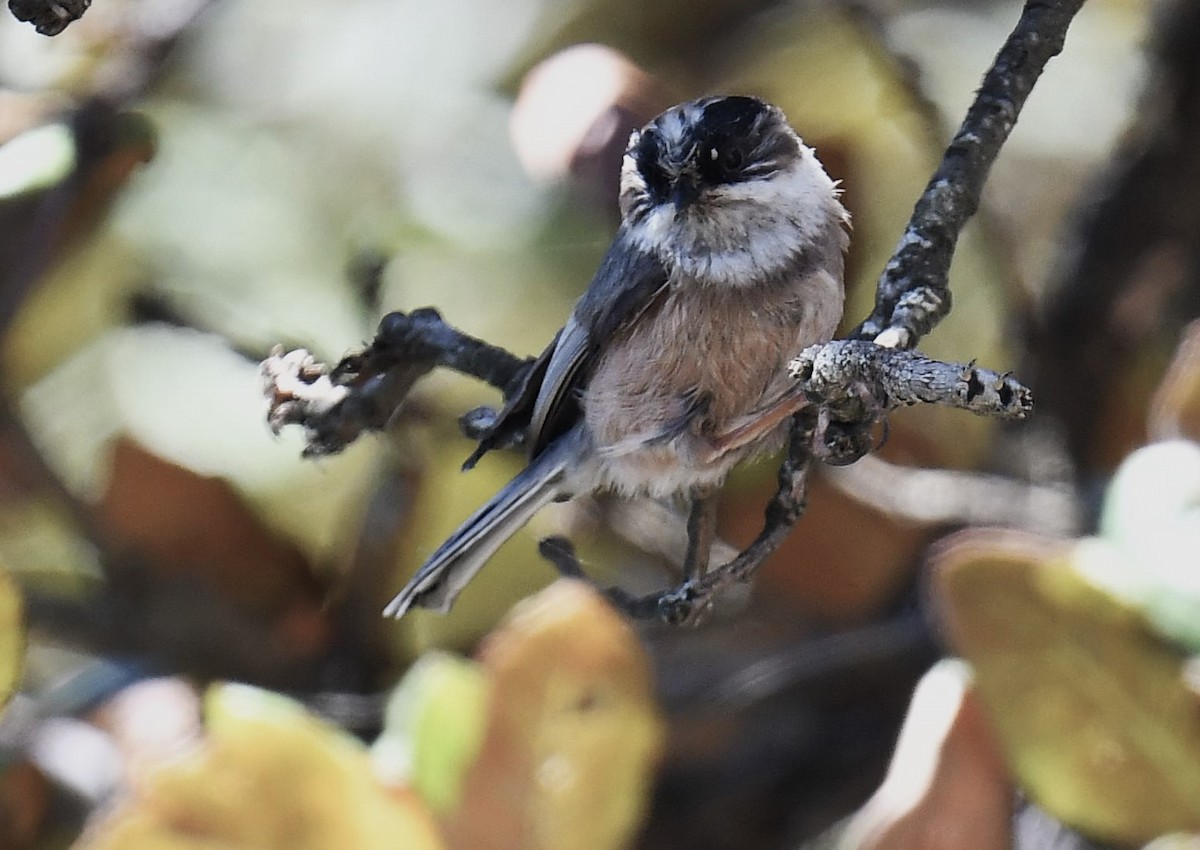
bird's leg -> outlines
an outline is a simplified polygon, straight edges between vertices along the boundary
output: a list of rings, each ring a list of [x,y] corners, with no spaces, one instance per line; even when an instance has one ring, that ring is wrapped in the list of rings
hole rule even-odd
[[[590,581],[584,573],[573,545],[566,537],[556,535],[541,539],[538,543],[538,550],[541,557],[550,562],[562,577],[586,580]]]
[[[618,587],[602,587],[585,574],[572,544],[563,536],[550,536],[539,541],[539,554],[553,565],[562,577],[585,581],[598,588],[615,607],[635,619],[645,620],[657,617],[659,608],[659,593],[644,597],[638,597],[630,594]]]
[[[687,545],[683,565],[683,579],[689,581],[707,574],[711,552],[716,532],[716,515],[718,500],[716,492],[708,488],[697,488],[691,495],[691,502],[687,522]]]

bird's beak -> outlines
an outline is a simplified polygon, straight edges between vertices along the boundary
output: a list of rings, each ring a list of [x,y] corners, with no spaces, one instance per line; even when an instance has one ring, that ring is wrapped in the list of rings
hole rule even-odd
[[[672,182],[670,200],[678,210],[690,205],[695,201],[699,193],[695,174],[684,171]]]

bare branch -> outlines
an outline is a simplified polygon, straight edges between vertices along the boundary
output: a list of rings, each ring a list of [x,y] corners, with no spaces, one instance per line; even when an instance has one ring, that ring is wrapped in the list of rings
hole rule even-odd
[[[301,349],[285,353],[278,348],[260,367],[269,401],[268,424],[277,433],[287,424],[298,424],[305,428],[307,444],[303,454],[309,458],[341,452],[365,431],[379,431],[387,426],[417,381],[437,366],[445,366],[506,390],[530,363],[452,327],[431,307],[407,313],[393,312],[382,320],[373,343],[361,351],[347,354],[332,370]]]
[[[1027,0],[1020,19],[986,74],[971,107],[915,208],[903,236],[878,283],[873,313],[850,335],[855,339],[873,339],[890,347],[911,348],[950,311],[949,270],[960,232],[977,209],[990,168],[1011,131],[1026,100],[1048,61],[1062,50],[1070,21],[1082,6],[1083,0]]]

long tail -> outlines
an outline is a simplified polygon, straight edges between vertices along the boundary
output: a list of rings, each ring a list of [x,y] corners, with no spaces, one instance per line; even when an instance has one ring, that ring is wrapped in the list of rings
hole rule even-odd
[[[499,547],[528,521],[538,509],[564,494],[562,482],[571,464],[575,461],[581,438],[577,430],[562,436],[549,446],[495,496],[461,525],[429,558],[384,610],[384,616],[399,618],[413,605],[447,613],[460,592]]]

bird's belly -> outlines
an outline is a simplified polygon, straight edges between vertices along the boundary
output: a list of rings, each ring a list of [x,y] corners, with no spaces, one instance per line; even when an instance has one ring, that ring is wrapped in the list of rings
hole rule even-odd
[[[722,454],[712,453],[713,439],[743,421],[783,392],[789,384],[785,364],[808,345],[830,338],[836,318],[811,316],[803,306],[784,316],[777,300],[755,307],[755,293],[721,292],[706,302],[695,292],[669,296],[656,314],[636,323],[612,340],[589,382],[582,398],[586,423],[596,450],[602,486],[626,493],[648,493],[657,497],[685,493],[694,488],[719,486],[732,467],[747,456],[779,447],[786,432],[786,423],[744,447]]]

